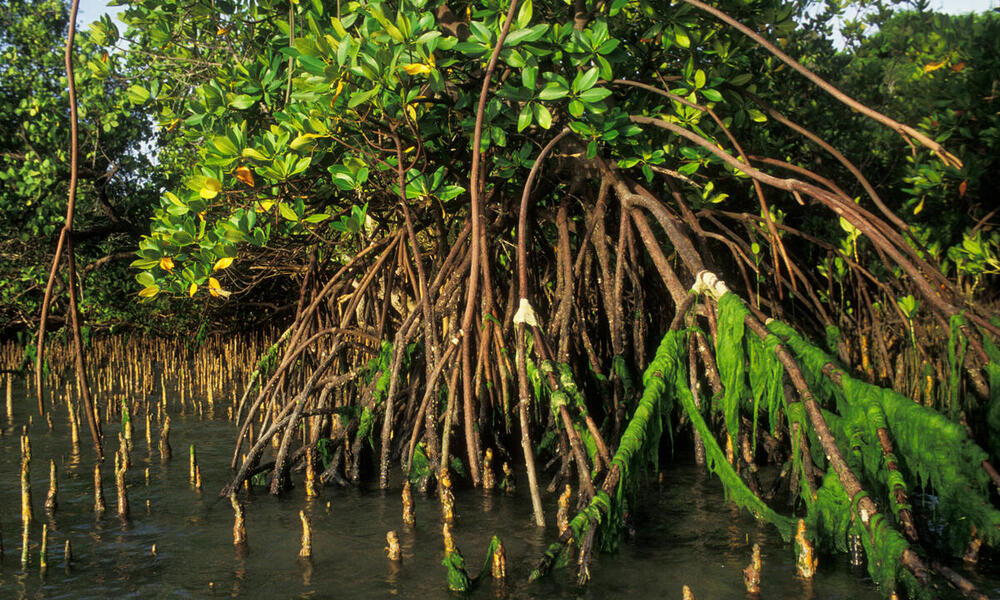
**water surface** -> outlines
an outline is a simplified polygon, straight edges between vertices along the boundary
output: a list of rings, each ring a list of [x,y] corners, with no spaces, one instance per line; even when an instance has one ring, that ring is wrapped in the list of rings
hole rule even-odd
[[[31,428],[34,517],[28,567],[20,565],[19,421],[5,425],[0,438],[0,521],[5,549],[0,574],[0,598],[339,598],[447,598],[438,503],[435,498],[415,494],[417,523],[413,528],[402,524],[398,481],[390,491],[326,487],[320,500],[307,500],[301,485],[277,499],[259,490],[244,498],[249,542],[245,553],[232,546],[233,512],[228,502],[215,496],[228,479],[235,429],[230,422],[174,414],[170,431],[175,458],[165,463],[147,445],[139,422],[128,480],[131,518],[126,524],[118,519],[111,460],[104,465],[104,487],[108,512],[96,518],[93,509],[93,454],[84,444],[81,455],[70,454],[66,426],[58,421],[52,433],[36,419]],[[689,584],[698,599],[745,598],[742,576],[754,542],[760,543],[765,557],[761,598],[874,599],[882,597],[867,578],[849,569],[843,557],[822,557],[818,576],[810,583],[795,577],[792,549],[772,530],[725,503],[719,483],[688,464],[665,465],[662,480],[649,482],[633,515],[635,532],[614,555],[597,555],[591,570],[593,579],[586,588],[575,585],[575,569],[565,569],[530,585],[526,577],[544,550],[555,538],[555,498],[546,498],[547,529],[534,527],[523,480],[515,496],[460,489],[456,494],[456,541],[472,570],[482,565],[491,535],[499,534],[507,549],[509,582],[502,588],[487,580],[470,595],[474,598],[680,598],[682,585]],[[59,507],[52,516],[42,509],[51,457],[59,470]],[[313,559],[307,563],[298,558],[301,508],[311,517],[313,532]],[[188,481],[188,447],[195,442],[205,486],[199,492]],[[398,531],[404,558],[396,565],[384,557],[386,531]],[[48,568],[42,573],[38,561],[42,523],[49,523]],[[979,580],[989,594],[1000,595],[998,580]],[[66,566],[62,548],[67,538],[72,542],[73,560]],[[116,425],[104,425],[107,437],[116,436]],[[118,443],[108,440],[106,451],[111,456]]]

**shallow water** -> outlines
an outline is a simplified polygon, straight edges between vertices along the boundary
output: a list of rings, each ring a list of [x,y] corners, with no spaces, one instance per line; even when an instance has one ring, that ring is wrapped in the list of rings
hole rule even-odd
[[[266,598],[448,598],[440,533],[440,510],[436,499],[415,494],[417,525],[411,528],[402,524],[399,482],[388,492],[327,487],[319,500],[307,500],[301,485],[279,499],[259,490],[245,499],[249,548],[241,554],[232,545],[233,512],[228,502],[215,496],[230,475],[228,467],[235,431],[231,422],[172,414],[173,460],[162,463],[155,448],[150,452],[138,426],[128,480],[131,520],[124,524],[118,519],[111,461],[104,463],[104,489],[108,511],[98,519],[93,513],[93,457],[82,431],[82,455],[71,456],[65,423],[57,423],[53,432],[36,420],[30,429],[32,446],[31,478],[36,524],[32,527],[29,565],[21,566],[18,420],[1,428],[0,454],[0,518],[5,549],[0,574],[0,598],[196,598],[215,597]],[[472,572],[482,565],[491,535],[499,534],[507,548],[509,581],[503,590],[488,580],[470,595],[474,598],[680,598],[682,585],[689,584],[698,599],[747,598],[741,579],[754,542],[761,543],[764,559],[762,598],[871,599],[881,598],[868,579],[850,570],[843,557],[822,557],[818,576],[811,583],[795,578],[791,546],[783,544],[776,532],[724,503],[719,482],[686,465],[665,465],[661,482],[650,482],[633,517],[636,532],[615,555],[597,555],[591,569],[593,579],[586,588],[575,585],[575,569],[564,569],[534,584],[526,584],[527,575],[548,544],[555,540],[555,498],[546,498],[547,529],[541,531],[533,525],[523,482],[514,497],[469,490],[457,491],[455,537]],[[301,508],[310,516],[313,530],[313,559],[307,563],[298,559]],[[58,510],[50,516],[43,509],[50,457],[58,464]],[[398,530],[403,552],[403,562],[394,565],[384,557],[385,532]],[[204,483],[200,492],[188,482],[188,445],[195,442]],[[48,569],[40,571],[38,553],[43,522],[49,524]],[[73,560],[67,567],[62,550],[66,539],[72,542]],[[979,580],[990,595],[1000,595],[1000,584]],[[115,436],[116,426],[105,424],[105,436]],[[112,454],[118,443],[107,442],[106,453]]]

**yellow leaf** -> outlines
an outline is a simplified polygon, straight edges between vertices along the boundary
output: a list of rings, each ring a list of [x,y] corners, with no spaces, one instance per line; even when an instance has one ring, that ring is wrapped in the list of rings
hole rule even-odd
[[[202,188],[199,192],[200,196],[204,199],[212,199],[218,195],[222,188],[221,182],[217,179],[210,177],[206,178]]]
[[[235,174],[236,178],[245,184],[251,187],[255,187],[255,182],[251,171],[248,167],[242,166],[236,169]]]
[[[924,205],[924,200],[923,197],[917,206],[913,211],[913,214],[916,215],[920,213],[923,209]]]
[[[406,107],[407,114],[410,118],[411,121],[415,123],[418,119],[416,111],[412,104],[407,104]]]
[[[197,284],[192,282],[190,286],[189,287],[188,294],[189,292],[189,297],[193,297],[196,292],[197,292],[198,286]]]
[[[171,257],[167,256],[162,258],[159,263],[160,268],[166,271],[171,271],[174,267],[174,263]]]
[[[216,271],[228,268],[233,262],[234,258],[225,257],[227,258],[222,258],[216,261],[213,267],[213,271]]]
[[[153,285],[145,288],[138,293],[139,296],[143,298],[151,298],[157,295],[159,291],[159,286]]]
[[[937,61],[926,64],[923,68],[923,72],[926,73],[942,68],[946,63],[946,61]]]
[[[228,298],[231,293],[222,289],[220,283],[213,277],[209,277],[209,292],[213,297],[217,297]]]
[[[274,200],[263,200],[258,202],[257,201],[255,208],[262,212],[266,212],[270,210],[274,205]]]
[[[227,34],[230,30],[230,26],[225,26],[227,27],[218,27],[216,35],[220,35],[219,36]]]
[[[404,71],[411,75],[425,74],[429,73],[431,69],[428,65],[421,63],[415,63],[413,64],[403,65],[402,68]]]

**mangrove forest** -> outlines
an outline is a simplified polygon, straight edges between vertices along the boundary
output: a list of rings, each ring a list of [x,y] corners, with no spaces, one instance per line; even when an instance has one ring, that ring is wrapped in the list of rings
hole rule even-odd
[[[79,0],[0,0],[0,596],[14,598],[200,597],[757,598],[996,598],[1000,591],[1000,17],[995,9],[955,16],[918,0],[111,0],[117,15],[80,20]]]

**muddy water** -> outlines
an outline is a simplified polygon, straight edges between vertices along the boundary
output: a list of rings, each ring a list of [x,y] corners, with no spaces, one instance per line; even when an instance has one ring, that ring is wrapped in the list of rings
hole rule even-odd
[[[174,460],[162,463],[156,450],[147,449],[142,428],[136,428],[132,467],[128,479],[131,520],[121,523],[115,511],[114,481],[110,464],[104,466],[104,489],[109,512],[98,518],[93,512],[92,451],[84,447],[80,456],[69,453],[68,431],[60,418],[52,432],[37,421],[31,426],[33,503],[36,516],[27,568],[20,564],[19,420],[4,425],[0,439],[0,519],[5,549],[0,574],[0,598],[388,598],[448,598],[443,567],[438,503],[416,495],[417,526],[410,528],[402,524],[398,484],[389,492],[326,488],[321,500],[306,500],[302,486],[278,499],[259,491],[246,499],[248,550],[239,554],[232,545],[233,514],[228,502],[216,499],[216,492],[225,483],[235,430],[229,422],[173,414],[171,436]],[[507,547],[509,581],[503,590],[487,580],[472,594],[472,598],[680,598],[682,584],[690,585],[698,599],[745,598],[740,570],[748,563],[752,543],[761,542],[764,558],[762,598],[873,599],[881,597],[868,580],[850,570],[841,558],[825,558],[814,582],[795,578],[792,551],[775,533],[725,504],[719,483],[689,466],[666,465],[662,482],[651,481],[633,518],[635,533],[615,555],[599,555],[592,566],[593,580],[587,588],[576,587],[571,569],[529,585],[525,580],[535,561],[556,536],[553,525],[542,531],[533,526],[523,484],[515,497],[460,490],[456,495],[456,540],[471,568],[481,566],[491,535],[499,534]],[[298,559],[301,508],[310,516],[313,528],[313,559],[307,563]],[[47,486],[49,458],[56,460],[59,486],[58,509],[48,516],[42,507]],[[205,485],[200,492],[188,482],[188,445],[195,442]],[[385,532],[398,530],[404,557],[399,565],[384,558]],[[39,551],[42,523],[49,523],[48,569],[39,570]],[[70,539],[74,558],[67,566],[62,546]],[[554,499],[548,499],[547,516],[554,522]],[[105,425],[106,435],[116,435],[115,425]],[[108,442],[108,454],[118,445]],[[985,590],[1000,594],[996,585]]]

